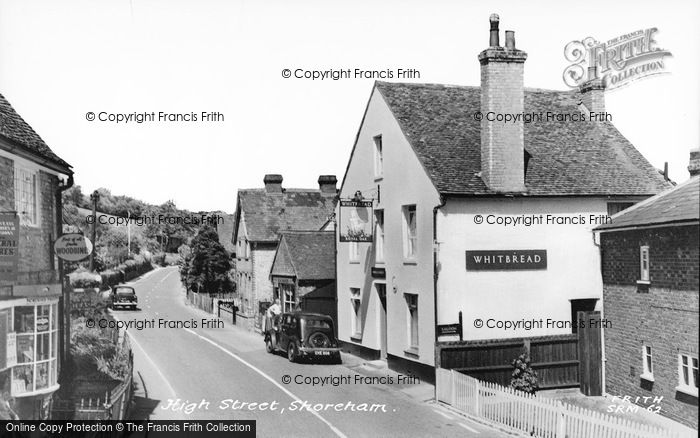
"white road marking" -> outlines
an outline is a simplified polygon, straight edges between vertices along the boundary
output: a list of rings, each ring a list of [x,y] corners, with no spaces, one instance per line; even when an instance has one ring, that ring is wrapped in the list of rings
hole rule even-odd
[[[211,344],[248,367],[260,375],[297,402],[304,402],[299,398],[279,383],[259,369],[234,353],[208,338],[200,335],[192,330],[185,328],[184,330]],[[313,410],[306,410],[310,413],[315,416],[324,423],[340,438],[347,438],[344,434],[331,423],[315,411]]]
[[[140,349],[144,356],[151,364],[153,368],[166,385],[168,389],[172,396],[172,400],[177,399],[176,392],[167,379],[161,371],[150,357],[145,350],[138,342],[133,336],[129,336],[129,341]]]
[[[461,423],[457,423],[457,424],[466,429],[472,432],[473,433],[479,434],[480,432],[475,429],[474,429],[470,427],[465,424]]]

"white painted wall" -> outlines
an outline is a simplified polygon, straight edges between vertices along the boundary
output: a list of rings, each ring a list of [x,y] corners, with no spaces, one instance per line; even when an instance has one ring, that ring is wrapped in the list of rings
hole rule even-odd
[[[459,311],[463,311],[465,340],[547,335],[572,332],[567,328],[549,328],[505,331],[501,329],[475,328],[474,319],[481,318],[486,325],[487,319],[504,320],[538,319],[569,320],[571,316],[570,299],[589,298],[602,298],[599,248],[594,244],[592,230],[596,225],[588,223],[591,215],[607,214],[607,200],[600,198],[514,198],[489,199],[465,198],[461,199],[449,199],[438,215],[438,231],[440,272],[438,284],[438,320],[440,324],[456,323]],[[509,250],[514,249],[547,249],[547,269],[527,271],[466,271],[466,250]],[[534,225],[529,227],[475,224],[475,215],[495,215],[548,214],[560,216],[573,216],[584,215],[587,221],[586,225]]]
[[[381,195],[380,202],[374,202],[375,209],[384,209],[385,233],[385,263],[375,263],[373,244],[360,243],[359,263],[350,262],[349,243],[338,243],[338,314],[339,338],[346,342],[354,342],[376,350],[380,349],[379,325],[381,304],[378,298],[371,275],[371,266],[386,267],[386,280],[375,280],[387,283],[387,308],[388,354],[430,365],[434,365],[434,300],[432,242],[433,209],[439,202],[438,194],[379,92],[375,90],[370,100],[367,110],[340,194],[341,198],[350,198],[359,189],[366,198],[377,198],[378,188]],[[418,254],[415,263],[403,263],[403,226],[402,205],[417,204]],[[418,357],[404,353],[409,343],[408,309],[404,293],[418,294],[420,335]],[[351,319],[353,314],[350,297],[350,287],[361,288],[363,323],[362,340],[351,340]],[[374,138],[382,134],[384,161],[383,179],[376,179],[374,173]]]

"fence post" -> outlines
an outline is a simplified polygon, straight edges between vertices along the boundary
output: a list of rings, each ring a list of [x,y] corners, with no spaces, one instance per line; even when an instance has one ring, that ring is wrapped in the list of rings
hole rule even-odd
[[[440,381],[442,373],[440,367],[436,368],[435,391],[435,400],[438,404],[440,401],[439,397],[440,393]]]
[[[566,427],[565,410],[563,405],[559,401],[557,404],[558,409],[557,424],[556,434],[556,438],[566,438]]]
[[[474,407],[476,416],[481,416],[480,408],[481,386],[480,380],[476,379],[474,379],[475,385],[475,405]]]

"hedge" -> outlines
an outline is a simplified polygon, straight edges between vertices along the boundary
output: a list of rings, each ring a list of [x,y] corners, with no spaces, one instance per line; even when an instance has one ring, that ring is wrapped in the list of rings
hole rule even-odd
[[[72,287],[77,288],[84,288],[99,287],[103,289],[107,289],[111,287],[131,280],[153,269],[152,263],[141,256],[137,256],[133,259],[131,259],[111,269],[102,272],[98,275],[87,271],[80,272],[76,271],[69,276]]]

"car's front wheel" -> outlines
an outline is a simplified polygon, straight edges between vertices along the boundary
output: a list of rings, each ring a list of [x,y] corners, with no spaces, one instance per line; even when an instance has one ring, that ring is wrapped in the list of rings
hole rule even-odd
[[[290,343],[287,350],[287,355],[290,362],[295,362],[297,361],[297,357],[296,346],[292,343]]]

